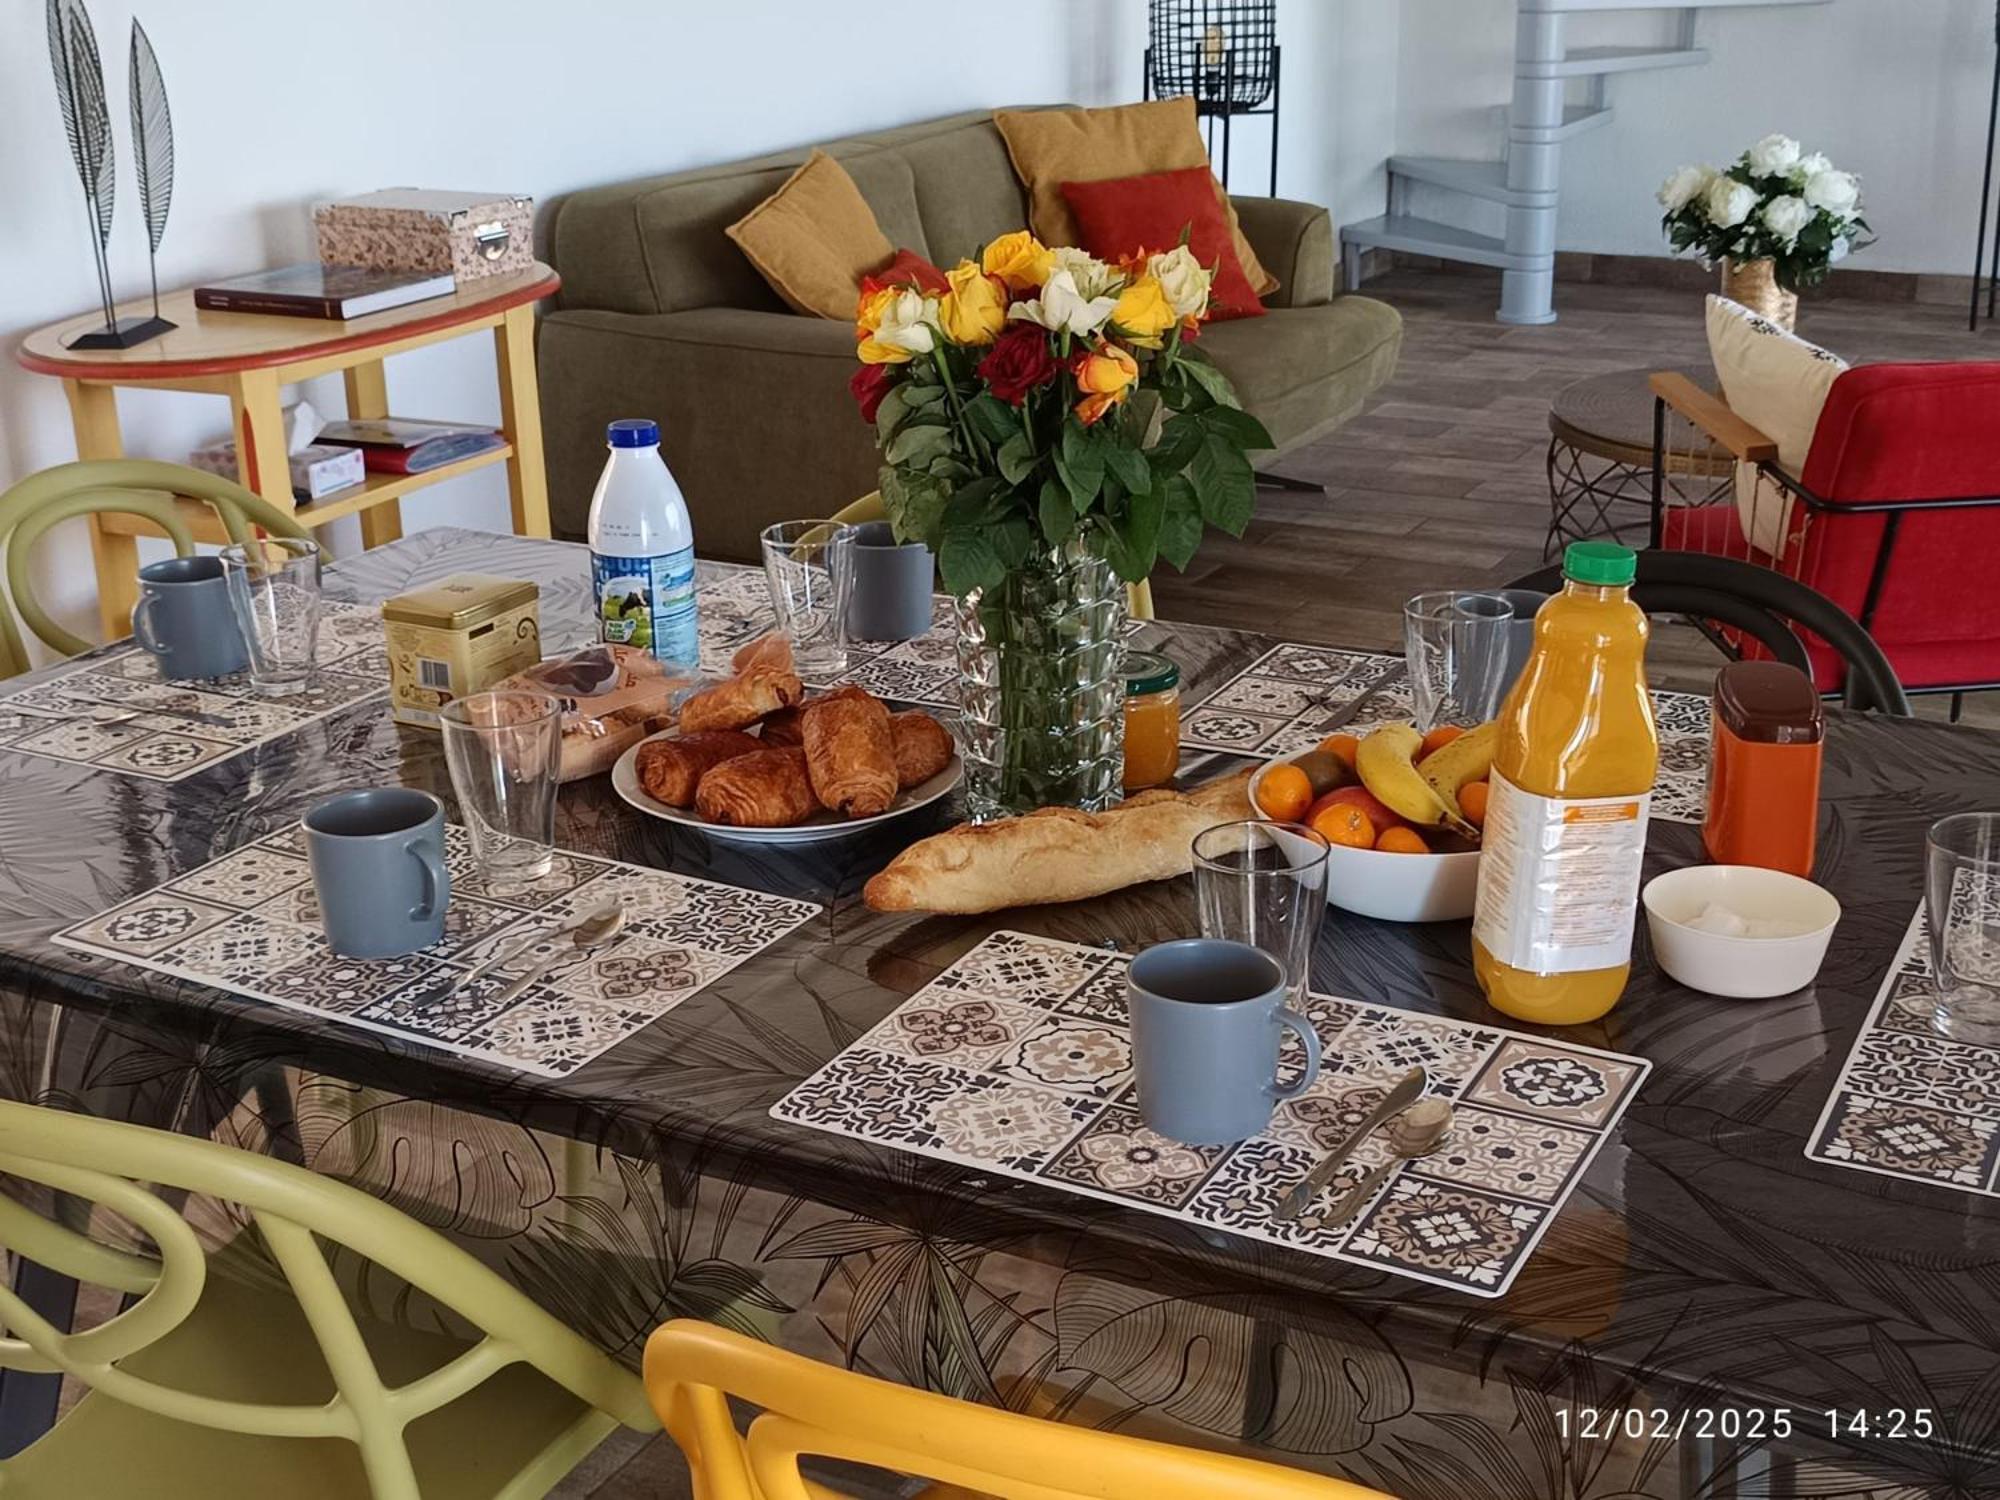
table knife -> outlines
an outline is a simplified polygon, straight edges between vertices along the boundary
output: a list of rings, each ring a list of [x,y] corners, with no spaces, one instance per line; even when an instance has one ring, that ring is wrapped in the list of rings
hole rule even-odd
[[[1318,1193],[1368,1136],[1390,1118],[1405,1109],[1425,1092],[1428,1080],[1426,1070],[1420,1066],[1411,1069],[1398,1081],[1380,1103],[1342,1143],[1289,1192],[1274,1211],[1272,1217],[1276,1222],[1290,1222],[1309,1206]]]
[[[1364,691],[1332,714],[1317,727],[1323,736],[1342,727],[1357,717],[1361,710],[1406,673],[1407,664],[1399,661],[1395,663]]]

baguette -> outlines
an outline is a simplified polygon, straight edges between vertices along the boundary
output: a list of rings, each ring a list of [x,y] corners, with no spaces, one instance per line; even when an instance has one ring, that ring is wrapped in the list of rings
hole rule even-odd
[[[1066,808],[1050,808],[984,825],[964,824],[913,844],[866,884],[863,897],[872,910],[978,914],[1012,907],[1089,899],[1132,885],[1186,874],[1192,867],[1191,842],[1210,827],[1251,817],[1247,770],[1184,794],[1165,790],[1139,794],[1106,813],[1092,814]]]

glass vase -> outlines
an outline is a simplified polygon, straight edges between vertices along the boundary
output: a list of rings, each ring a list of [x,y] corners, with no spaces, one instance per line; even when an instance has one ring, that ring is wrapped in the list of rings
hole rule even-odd
[[[1123,683],[1121,661],[1127,591],[1091,539],[1075,537],[1061,548],[1035,553],[1002,584],[955,601],[966,792],[970,816],[982,822],[1052,805],[1099,811],[1118,801],[1123,767]]]

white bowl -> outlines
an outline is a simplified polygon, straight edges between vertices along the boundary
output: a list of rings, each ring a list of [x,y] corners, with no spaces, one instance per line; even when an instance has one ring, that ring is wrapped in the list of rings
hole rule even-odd
[[[1697,865],[1667,872],[1651,880],[1642,891],[1654,955],[1664,972],[1689,988],[1725,998],[1768,998],[1793,993],[1814,981],[1842,911],[1838,902],[1828,891],[1808,880],[1780,871],[1745,865]],[[1749,921],[1782,925],[1783,935],[1738,937],[1688,926],[1712,902]]]
[[[1461,921],[1472,916],[1476,900],[1479,854],[1477,850],[1450,853],[1414,854],[1351,848],[1335,844],[1328,853],[1328,904],[1366,917],[1399,922]],[[1256,795],[1268,765],[1257,772],[1250,784],[1251,805],[1264,817]]]

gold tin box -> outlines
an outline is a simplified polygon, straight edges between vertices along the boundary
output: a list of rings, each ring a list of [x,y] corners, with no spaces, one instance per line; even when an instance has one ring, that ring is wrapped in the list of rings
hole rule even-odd
[[[385,601],[382,610],[390,666],[392,713],[398,723],[437,728],[439,708],[451,699],[484,690],[541,660],[537,587],[533,582],[466,572]]]

